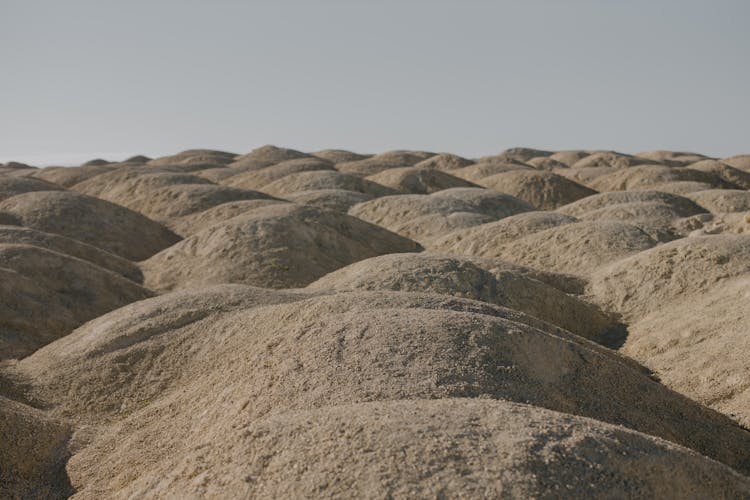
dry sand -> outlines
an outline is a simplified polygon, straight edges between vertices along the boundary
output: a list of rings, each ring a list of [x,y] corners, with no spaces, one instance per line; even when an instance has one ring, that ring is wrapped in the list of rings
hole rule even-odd
[[[120,163],[97,158],[77,167],[36,167],[11,162],[0,166],[0,498],[470,498],[750,498],[750,193],[750,154],[718,159],[685,151],[622,152],[515,148],[474,160],[447,153],[397,150],[373,155],[336,149],[309,153],[270,145],[241,154],[199,148],[153,159],[138,155]]]

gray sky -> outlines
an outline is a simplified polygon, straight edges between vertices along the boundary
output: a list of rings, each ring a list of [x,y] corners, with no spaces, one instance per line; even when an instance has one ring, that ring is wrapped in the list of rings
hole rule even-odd
[[[653,149],[691,150],[719,156],[750,152],[750,1],[639,0],[403,1],[163,1],[0,0],[0,161],[19,160],[36,164],[75,163],[101,155],[113,160],[140,153],[156,156],[198,147],[243,152],[267,143],[300,149],[345,148],[367,153],[402,148],[448,151],[469,156],[492,154],[511,146],[614,149],[629,152]]]

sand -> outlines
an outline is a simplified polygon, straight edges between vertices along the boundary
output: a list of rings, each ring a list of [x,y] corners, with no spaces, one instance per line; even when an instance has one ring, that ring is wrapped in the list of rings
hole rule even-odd
[[[417,243],[389,231],[348,215],[307,205],[300,205],[288,203],[262,206],[221,223],[211,225],[144,261],[142,265],[145,286],[160,291],[209,284],[240,283],[273,288],[284,288],[304,286],[329,272],[362,259],[382,254],[414,251],[422,249]]]
[[[479,187],[478,185],[454,176],[433,167],[414,167],[392,168],[366,178],[371,181],[407,194],[430,194],[439,191],[452,188]]]
[[[507,193],[528,202],[538,209],[543,210],[550,210],[592,195],[597,193],[586,187],[551,172],[521,171],[511,171],[493,175],[480,180],[482,186],[498,191]]]
[[[481,159],[407,149],[367,155],[337,148],[309,152],[269,145],[244,153],[193,149],[154,159],[139,155],[118,163],[98,158],[76,167],[37,167],[10,162],[0,166],[0,498],[600,498],[750,498],[750,314],[750,154],[713,158],[693,152],[657,150],[638,153],[577,149],[554,151],[518,146]]]
[[[281,162],[277,164],[255,170],[249,170],[229,176],[223,177],[219,183],[229,186],[246,189],[261,189],[265,186],[273,182],[293,173],[309,171],[335,170],[332,163],[323,159],[313,158],[301,158]]]
[[[69,191],[37,191],[17,195],[0,202],[0,209],[17,217],[23,226],[42,231],[72,238],[110,252],[127,259],[134,260],[144,259],[177,242],[180,238],[160,224],[138,213],[116,204],[97,198]]]
[[[355,205],[349,210],[350,214],[363,220],[379,225],[397,233],[424,243],[429,239],[441,236],[453,230],[468,227],[534,209],[531,205],[513,196],[487,189],[475,188],[454,188],[444,190],[428,195],[401,195],[380,197],[373,200]]]

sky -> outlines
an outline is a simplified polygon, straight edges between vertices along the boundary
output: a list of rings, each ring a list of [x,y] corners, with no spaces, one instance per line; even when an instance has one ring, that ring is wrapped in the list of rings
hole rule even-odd
[[[547,149],[608,149],[631,152],[659,149],[695,151],[719,157],[750,152],[750,2],[723,0],[519,0],[515,1],[379,0],[262,1],[128,0],[0,0],[0,162],[15,160],[37,165],[76,164],[95,157],[117,160],[137,154],[160,156],[191,148],[208,148],[243,153],[267,143],[308,151],[336,147],[370,154],[395,149],[420,149],[479,157],[519,145]]]

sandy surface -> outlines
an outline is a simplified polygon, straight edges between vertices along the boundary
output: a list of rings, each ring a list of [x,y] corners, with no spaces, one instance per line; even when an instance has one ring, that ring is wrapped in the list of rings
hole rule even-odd
[[[161,158],[133,157],[119,164],[96,159],[70,168],[0,164],[0,498],[620,498],[750,498],[750,154],[721,159],[683,151],[620,152],[515,148],[475,160],[447,153],[400,150],[371,155],[336,149],[307,152],[267,145],[246,153],[194,149]]]

